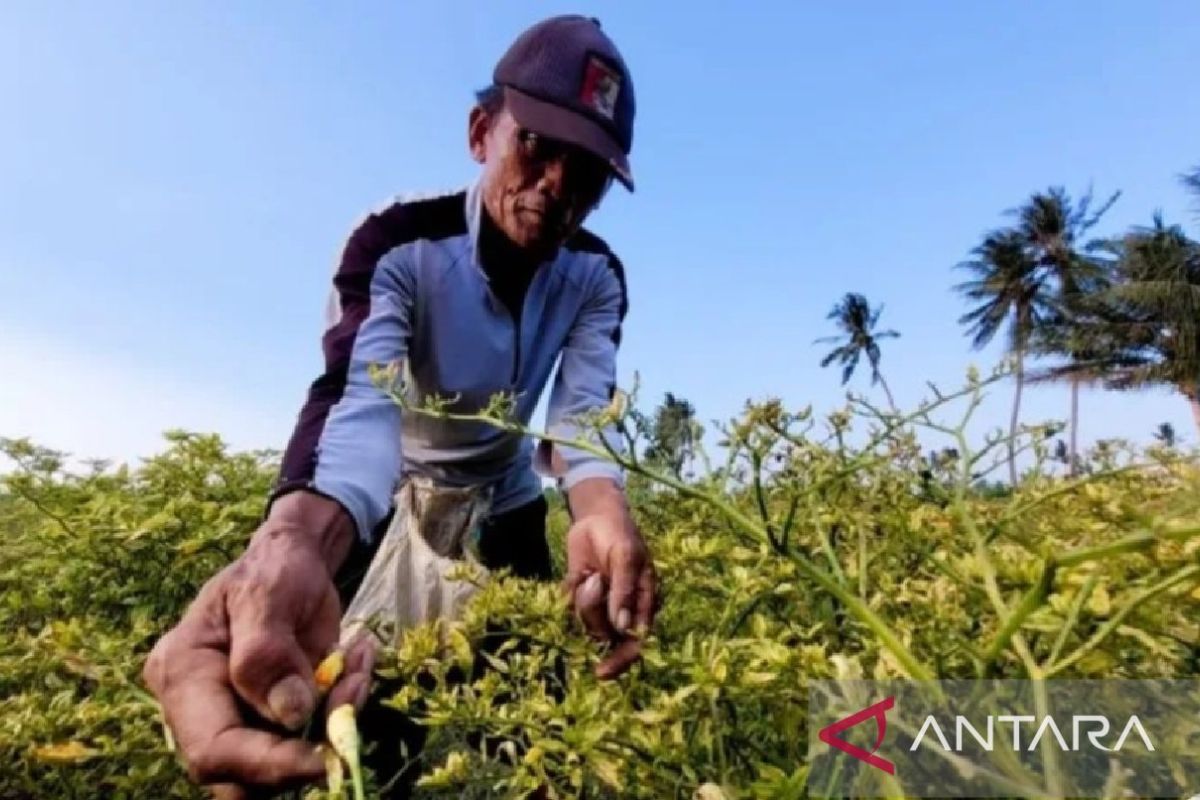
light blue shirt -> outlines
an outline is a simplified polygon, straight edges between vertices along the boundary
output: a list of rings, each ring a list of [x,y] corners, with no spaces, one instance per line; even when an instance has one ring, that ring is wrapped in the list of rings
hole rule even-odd
[[[388,512],[399,478],[412,472],[452,485],[492,486],[494,514],[534,500],[542,491],[540,474],[549,476],[548,447],[535,448],[530,438],[506,433],[484,423],[441,420],[402,409],[369,379],[368,365],[399,364],[408,402],[419,404],[430,395],[459,396],[454,412],[469,413],[483,409],[496,392],[516,393],[515,416],[528,427],[538,401],[553,376],[545,429],[553,435],[573,438],[578,432],[571,418],[608,405],[616,384],[616,358],[627,301],[621,264],[601,240],[582,230],[535,272],[526,293],[519,325],[492,290],[477,253],[482,206],[478,184],[454,195],[400,202],[372,217],[352,237],[337,276],[326,336],[327,374],[319,394],[315,385],[287,454],[281,476],[281,490],[302,485],[338,500],[351,514],[364,541]],[[621,483],[621,470],[614,464],[573,447],[557,448],[566,466],[560,484],[568,490],[586,478],[605,477]],[[610,431],[605,437],[619,450],[619,437]],[[372,249],[385,255],[372,260]]]

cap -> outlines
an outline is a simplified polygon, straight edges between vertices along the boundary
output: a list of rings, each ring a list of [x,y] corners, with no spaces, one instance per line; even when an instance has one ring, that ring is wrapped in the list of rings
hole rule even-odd
[[[628,156],[631,150],[635,107],[634,89],[624,60],[596,19],[578,15],[562,15],[543,20],[522,33],[497,63],[492,82],[504,88],[507,107],[520,125],[539,134],[578,145],[607,162],[619,180],[632,192],[633,178]]]

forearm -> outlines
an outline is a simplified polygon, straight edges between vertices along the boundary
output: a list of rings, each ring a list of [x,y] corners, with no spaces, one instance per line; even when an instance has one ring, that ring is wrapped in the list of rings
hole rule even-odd
[[[356,536],[356,528],[353,520],[339,502],[316,493],[304,490],[290,491],[276,499],[272,504],[267,518],[256,533],[253,539],[290,540],[302,546],[315,548],[332,576],[345,560]]]
[[[568,498],[573,518],[577,520],[592,516],[605,516],[616,518],[630,519],[630,510],[624,492],[617,482],[609,478],[597,477],[585,479],[574,485],[568,492]]]

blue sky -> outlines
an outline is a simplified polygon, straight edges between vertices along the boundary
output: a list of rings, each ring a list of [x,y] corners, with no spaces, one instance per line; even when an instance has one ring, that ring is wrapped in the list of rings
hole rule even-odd
[[[7,371],[0,395],[0,435],[26,435],[84,456],[133,457],[155,451],[162,429],[176,425],[223,433],[238,446],[282,447],[318,362],[321,316],[334,259],[355,220],[396,193],[458,187],[475,175],[464,145],[470,93],[487,82],[495,60],[521,28],[553,12],[580,10],[600,16],[631,65],[640,106],[633,155],[638,193],[614,191],[590,223],[623,256],[632,298],[621,362],[624,383],[638,370],[647,403],[669,390],[690,398],[705,419],[735,414],[745,399],[779,395],[792,405],[832,410],[844,395],[834,370],[821,370],[814,339],[832,331],[824,316],[842,293],[853,289],[886,306],[881,323],[903,334],[886,344],[883,367],[902,405],[915,404],[927,379],[954,386],[972,361],[989,367],[999,352],[971,353],[956,320],[965,308],[949,287],[959,278],[951,268],[1006,209],[1050,184],[1124,193],[1102,230],[1148,222],[1155,208],[1200,232],[1176,176],[1200,161],[1199,5],[1193,2],[833,3],[676,4],[476,2],[111,2],[100,4],[7,2],[0,13],[0,355]],[[1083,396],[1083,439],[1122,435],[1143,441],[1161,420],[1196,440],[1185,401],[1164,391],[1125,395],[1091,392]],[[1067,390],[1047,387],[1030,394],[1026,419],[1064,418]],[[1004,424],[1010,396],[1006,387],[981,410],[984,425]]]

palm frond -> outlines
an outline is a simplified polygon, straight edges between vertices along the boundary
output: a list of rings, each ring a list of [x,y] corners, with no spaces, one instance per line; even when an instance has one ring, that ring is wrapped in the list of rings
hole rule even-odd
[[[844,362],[844,367],[841,382],[844,386],[848,382],[858,364],[859,358],[859,351],[855,350]]]
[[[1199,216],[1200,214],[1200,165],[1189,172],[1184,174],[1181,179],[1185,187],[1193,196],[1196,204],[1194,209]]]

